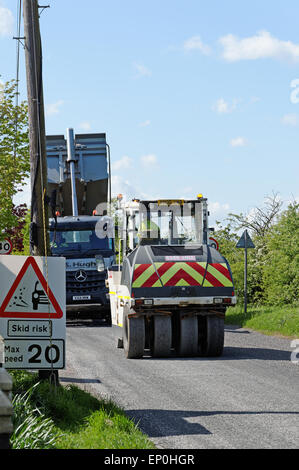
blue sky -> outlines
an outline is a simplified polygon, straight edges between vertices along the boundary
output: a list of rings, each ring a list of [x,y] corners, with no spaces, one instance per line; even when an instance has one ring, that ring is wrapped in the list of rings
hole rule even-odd
[[[277,191],[285,202],[299,197],[298,179],[299,127],[299,82],[299,62],[298,1],[290,1],[184,0],[112,0],[107,1],[93,0],[47,0],[51,7],[40,16],[44,59],[44,94],[46,106],[46,128],[48,134],[64,134],[67,127],[73,127],[76,133],[89,132],[106,132],[111,149],[113,168],[113,192],[142,197],[195,197],[200,191],[210,200],[211,219],[223,220],[228,212],[245,213],[262,204],[265,196]],[[17,0],[0,0],[0,71],[2,82],[15,77],[16,60],[15,53],[16,18]],[[24,53],[21,49],[21,94],[26,99]]]

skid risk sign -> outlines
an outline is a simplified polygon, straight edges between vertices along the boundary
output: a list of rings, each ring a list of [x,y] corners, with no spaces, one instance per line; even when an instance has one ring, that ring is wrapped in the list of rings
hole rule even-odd
[[[65,306],[65,259],[51,257],[46,260],[42,257],[0,256],[0,334],[4,339],[4,367],[11,369],[15,368],[22,369],[59,369],[65,367],[65,335],[66,331]]]
[[[11,318],[61,318],[63,314],[62,310],[57,301],[49,285],[33,257],[28,257],[25,262],[9,290],[5,299],[0,308],[0,317]]]

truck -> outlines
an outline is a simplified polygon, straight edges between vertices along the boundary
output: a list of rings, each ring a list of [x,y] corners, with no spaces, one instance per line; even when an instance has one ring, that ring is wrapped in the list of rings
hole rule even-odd
[[[122,241],[122,261],[108,268],[108,279],[107,283],[109,287],[112,323],[120,327],[122,334],[118,341],[118,347],[123,347],[126,358],[141,358],[145,355],[156,357],[167,357],[171,355],[216,357],[222,355],[224,343],[224,320],[227,307],[236,304],[232,273],[228,262],[217,249],[208,224],[208,201],[200,193],[195,200],[135,200],[127,202],[119,201],[119,209],[122,219],[121,232],[119,236]]]
[[[111,320],[109,296],[105,281],[107,277],[107,269],[115,263],[114,234],[113,220],[109,215],[109,204],[111,197],[110,164],[110,155],[105,133],[85,134],[75,134],[71,127],[67,132],[67,138],[62,135],[50,135],[46,137],[48,185],[48,190],[51,200],[51,206],[55,208],[49,222],[51,252],[53,256],[62,256],[66,258],[66,309],[68,318],[79,313],[86,317],[96,316],[105,319],[107,324],[111,325]]]

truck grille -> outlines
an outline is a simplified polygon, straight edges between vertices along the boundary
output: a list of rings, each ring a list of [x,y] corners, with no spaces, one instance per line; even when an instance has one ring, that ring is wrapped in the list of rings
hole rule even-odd
[[[84,282],[80,282],[75,279],[75,272],[66,272],[66,289],[68,293],[81,294],[86,294],[97,291],[105,287],[105,279],[103,279],[103,275],[99,273],[91,271],[86,271],[87,278]]]

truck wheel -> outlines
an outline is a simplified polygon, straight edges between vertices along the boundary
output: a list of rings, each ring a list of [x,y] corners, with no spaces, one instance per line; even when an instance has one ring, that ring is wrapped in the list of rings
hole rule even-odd
[[[145,328],[144,317],[134,318],[128,318],[128,314],[127,311],[124,315],[123,338],[123,345],[126,358],[130,359],[133,358],[140,358],[144,355],[145,337]]]
[[[110,311],[109,314],[106,315],[105,320],[108,327],[112,327],[112,321]]]
[[[192,316],[188,317],[183,315],[185,314],[181,312],[177,326],[178,329],[176,337],[176,351],[178,355],[183,356],[196,356],[198,353],[198,324],[196,316]]]
[[[206,357],[217,357],[221,356],[223,352],[224,340],[224,319],[216,316],[208,316],[204,317],[199,317],[199,355]]]
[[[172,337],[172,331],[171,316],[154,316],[151,318],[150,329],[150,352],[153,357],[166,357],[170,356],[171,351]]]

